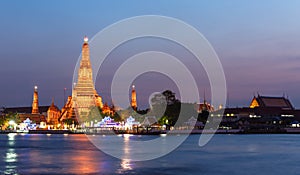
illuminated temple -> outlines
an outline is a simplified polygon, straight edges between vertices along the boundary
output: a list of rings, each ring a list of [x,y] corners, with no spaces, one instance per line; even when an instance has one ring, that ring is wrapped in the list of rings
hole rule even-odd
[[[94,85],[92,72],[92,68],[90,60],[89,50],[88,39],[86,36],[84,39],[84,43],[82,47],[82,51],[80,65],[78,72],[77,83],[74,83],[73,91],[72,92],[73,106],[72,106],[77,114],[80,120],[84,120],[88,117],[90,109],[95,106],[96,106],[96,96],[101,99],[101,97],[97,95]]]
[[[43,126],[50,126],[50,128],[58,128],[68,120],[74,123],[79,123],[81,124],[85,121],[87,121],[91,108],[98,107],[104,115],[114,115],[115,109],[114,105],[110,106],[107,103],[103,104],[102,102],[102,98],[97,92],[94,85],[93,78],[92,67],[90,59],[90,53],[88,41],[88,37],[84,37],[84,42],[82,46],[82,51],[80,63],[78,71],[77,81],[74,84],[72,91],[72,96],[69,96],[62,109],[61,110],[55,105],[53,99],[50,106],[39,106],[38,95],[38,87],[34,85],[34,90],[33,94],[32,105],[29,107],[12,107],[8,108],[4,107],[0,112],[4,114],[15,113],[19,116],[21,121],[28,119],[35,123],[40,124],[42,123]],[[136,99],[136,94],[133,86],[132,108],[137,108]]]
[[[72,96],[68,96],[68,100],[62,109],[62,114],[60,118],[61,122],[66,119],[76,119],[76,115],[80,122],[87,121],[89,113],[91,108],[98,107],[105,113],[111,114],[113,109],[111,109],[107,104],[103,105],[102,101],[102,97],[99,95],[95,89],[93,79],[91,62],[90,61],[90,53],[89,48],[88,39],[86,36],[82,47],[82,51],[79,69],[78,72],[77,82],[74,85],[72,92]]]
[[[229,121],[231,122],[236,121],[240,121],[240,126],[244,122],[248,122],[253,123],[257,126],[259,125],[263,125],[271,123],[276,123],[280,121],[282,123],[290,123],[294,121],[300,121],[300,110],[295,108],[292,104],[289,99],[283,96],[282,97],[278,96],[279,97],[269,96],[263,96],[259,95],[253,97],[248,107],[225,108],[224,112],[223,121]],[[219,114],[217,110],[216,113],[211,114],[215,116]]]
[[[39,124],[41,129],[42,128],[46,127],[46,124],[50,126],[56,126],[59,124],[58,120],[61,115],[59,108],[54,104],[54,98],[50,106],[39,106],[38,95],[38,87],[34,85],[34,89],[32,102],[32,106],[24,107],[14,107],[4,108],[3,113],[6,114],[14,113],[18,114],[19,117],[21,122],[22,122],[27,119],[28,119],[34,123]]]

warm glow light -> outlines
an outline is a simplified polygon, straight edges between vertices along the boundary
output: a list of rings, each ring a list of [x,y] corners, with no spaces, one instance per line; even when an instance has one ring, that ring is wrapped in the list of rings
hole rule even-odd
[[[124,140],[126,141],[130,140],[128,139],[133,135],[129,134],[123,134]]]
[[[86,35],[84,38],[84,42],[87,43],[88,41],[88,37]]]
[[[36,86],[34,86],[34,89],[37,90],[39,88]]]
[[[250,105],[250,109],[251,108],[259,107],[259,105],[256,99],[254,98],[251,103]]]
[[[11,120],[9,121],[9,125],[15,125],[15,121]]]
[[[161,137],[166,137],[168,135],[166,134],[160,134]]]
[[[133,90],[135,87],[135,85],[132,85]]]

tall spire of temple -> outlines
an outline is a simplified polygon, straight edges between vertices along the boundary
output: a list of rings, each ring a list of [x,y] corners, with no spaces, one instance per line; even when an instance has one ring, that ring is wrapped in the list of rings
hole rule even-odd
[[[79,119],[82,121],[86,120],[89,113],[91,107],[95,106],[95,95],[96,93],[93,80],[92,72],[92,68],[90,60],[90,53],[89,48],[88,39],[85,35],[84,40],[84,42],[82,47],[82,51],[80,65],[78,72],[77,83],[76,83],[72,92],[73,100],[74,100],[73,107],[74,107],[76,111],[75,111],[78,115]]]
[[[88,41],[88,39],[85,35],[84,40],[84,42],[82,48],[82,52],[81,56],[82,56],[80,64],[80,67],[78,75],[78,82],[81,79],[87,79],[92,83],[93,83],[92,78],[92,68],[90,60],[90,53]]]
[[[135,87],[136,86],[132,85],[131,100],[131,107],[135,110],[137,110],[137,106],[136,95]]]
[[[33,103],[32,101],[32,114],[38,114],[39,113],[38,104],[38,87],[36,86],[34,86]]]
[[[52,107],[56,106],[54,104],[54,97],[52,98],[51,107]]]
[[[208,105],[206,99],[205,88],[204,90],[204,97],[203,106],[203,110],[208,110]]]
[[[99,107],[103,110],[104,106],[102,103],[102,98],[98,94],[96,90],[94,85],[92,71],[92,67],[90,59],[90,52],[89,48],[88,37],[85,36],[83,40],[82,50],[80,63],[78,71],[77,81],[74,84],[72,91],[72,97],[68,97],[68,99],[65,105],[62,110],[60,121],[67,119],[74,119],[88,127],[90,119],[88,118],[90,111],[93,107]]]

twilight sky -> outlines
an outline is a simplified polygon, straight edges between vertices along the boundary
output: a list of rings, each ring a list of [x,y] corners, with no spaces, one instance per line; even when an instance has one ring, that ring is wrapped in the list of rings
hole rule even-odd
[[[205,36],[215,49],[223,65],[227,82],[228,94],[228,106],[248,106],[254,93],[258,92],[262,95],[272,95],[281,96],[286,93],[296,107],[300,108],[300,96],[298,92],[300,85],[300,17],[300,1],[296,0],[283,1],[279,0],[249,0],[242,1],[236,0],[178,1],[174,0],[158,1],[113,1],[107,0],[103,1],[93,0],[86,1],[66,0],[59,1],[47,0],[42,1],[36,0],[0,0],[0,7],[0,64],[0,106],[30,106],[32,101],[33,86],[38,84],[40,105],[49,105],[54,97],[56,104],[61,107],[63,103],[64,87],[68,89],[66,94],[70,95],[74,68],[80,54],[84,34],[92,37],[105,27],[125,18],[140,15],[162,15],[177,18],[195,27]],[[116,68],[129,57],[142,51],[157,50],[173,53],[190,69],[197,81],[200,95],[205,91],[209,93],[209,83],[201,65],[195,64],[191,55],[173,43],[153,38],[146,38],[142,40],[135,40],[120,46],[110,55],[97,77],[96,88],[105,101],[109,101],[109,92],[111,79]],[[138,97],[138,102],[147,107],[148,97],[152,92],[168,89],[178,92],[173,82],[164,76],[156,73],[148,73],[135,80]]]

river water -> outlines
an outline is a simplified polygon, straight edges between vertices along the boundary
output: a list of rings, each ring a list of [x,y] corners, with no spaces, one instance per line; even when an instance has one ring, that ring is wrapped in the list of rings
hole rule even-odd
[[[192,135],[179,147],[167,155],[160,158],[148,161],[138,162],[133,162],[129,160],[120,160],[110,156],[100,151],[89,141],[85,135],[67,135],[9,134],[0,134],[0,174],[152,174],[192,174],[217,175],[221,174],[230,175],[248,175],[300,174],[300,135],[281,135],[277,134],[271,135],[215,135],[211,141],[203,147],[198,146],[199,135]],[[136,140],[136,137],[147,140],[152,139],[157,136],[131,136],[129,140]],[[109,139],[113,136],[106,136],[105,139]]]

